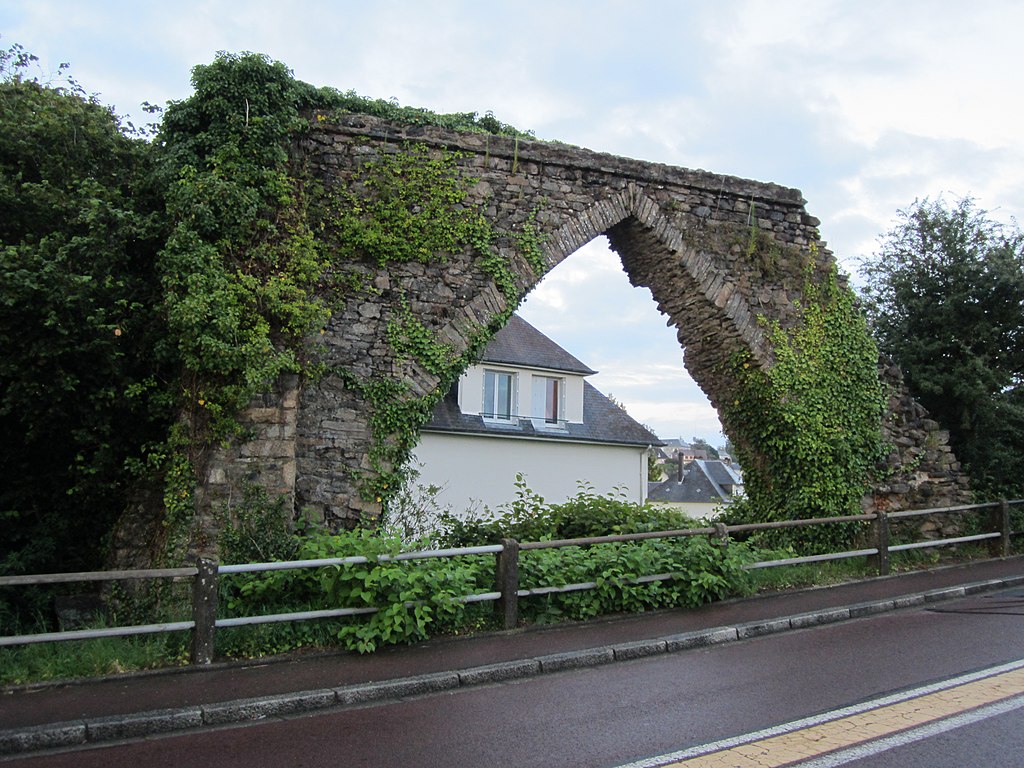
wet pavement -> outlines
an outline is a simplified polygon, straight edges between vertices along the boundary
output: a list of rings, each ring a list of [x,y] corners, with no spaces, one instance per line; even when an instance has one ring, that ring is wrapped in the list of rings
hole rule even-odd
[[[257,719],[280,714],[351,705],[363,705],[375,701],[681,650],[924,605],[941,610],[946,602],[968,595],[1024,586],[1024,557],[1014,557],[904,574],[829,587],[780,592],[685,610],[677,609],[545,627],[535,627],[456,638],[441,638],[410,646],[392,647],[364,656],[343,652],[297,654],[269,660],[215,663],[211,665],[7,689],[0,693],[0,755]]]

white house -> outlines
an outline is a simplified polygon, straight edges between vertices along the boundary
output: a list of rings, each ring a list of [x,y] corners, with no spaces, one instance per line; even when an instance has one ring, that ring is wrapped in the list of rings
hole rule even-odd
[[[470,508],[482,513],[485,507],[492,511],[516,498],[516,473],[522,473],[530,489],[552,503],[564,501],[577,493],[581,481],[600,494],[621,491],[630,501],[643,502],[647,487],[647,449],[661,444],[659,439],[584,380],[595,372],[516,315],[515,315],[490,341],[477,364],[470,367],[435,409],[431,422],[424,426],[413,458],[420,464],[420,484],[442,488],[435,501],[457,513]]]

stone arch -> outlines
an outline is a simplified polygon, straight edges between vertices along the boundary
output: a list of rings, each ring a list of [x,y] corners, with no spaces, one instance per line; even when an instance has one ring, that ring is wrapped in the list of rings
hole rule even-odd
[[[201,520],[217,504],[236,497],[243,481],[257,482],[298,510],[309,509],[335,526],[377,513],[380,499],[361,482],[387,469],[373,451],[395,439],[375,421],[374,388],[394,387],[395,400],[414,413],[447,381],[436,360],[395,348],[395,338],[412,329],[462,366],[544,275],[590,240],[606,234],[632,284],[649,288],[660,310],[669,318],[685,351],[685,366],[716,407],[732,395],[734,385],[723,364],[734,352],[746,353],[758,367],[774,364],[761,317],[787,328],[797,320],[794,305],[808,279],[824,281],[835,267],[832,256],[817,234],[818,220],[807,214],[800,191],[766,183],[620,158],[561,145],[395,124],[365,116],[354,115],[320,121],[293,149],[294,162],[326,189],[358,186],[361,169],[375,157],[407,151],[410,142],[456,158],[456,170],[466,190],[465,208],[482,211],[494,234],[486,259],[472,247],[426,260],[385,264],[352,263],[336,265],[337,285],[360,287],[332,296],[333,315],[323,335],[309,343],[327,373],[313,380],[285,380],[243,415],[253,427],[251,440],[212,455],[197,501]],[[965,488],[942,440],[901,413],[887,428],[902,441],[894,467],[914,466],[916,484],[955,496]],[[873,503],[892,503],[892,486],[872,494]],[[733,439],[743,424],[724,424]],[[939,446],[941,455],[927,454],[928,446]],[[523,245],[530,234],[535,249]]]

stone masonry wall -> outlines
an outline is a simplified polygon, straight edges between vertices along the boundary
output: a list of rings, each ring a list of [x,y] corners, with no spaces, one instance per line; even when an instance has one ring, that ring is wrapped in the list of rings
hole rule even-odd
[[[737,350],[748,350],[759,365],[772,365],[771,348],[757,319],[763,316],[789,326],[795,319],[794,305],[807,279],[825,279],[834,264],[799,191],[767,183],[626,159],[562,145],[396,124],[363,115],[316,121],[312,133],[294,148],[294,162],[326,188],[352,184],[362,163],[419,142],[434,152],[456,152],[458,170],[470,194],[466,204],[481,207],[496,235],[493,248],[511,270],[519,300],[547,273],[591,239],[606,233],[632,284],[647,286],[684,347],[686,368],[715,405],[730,395],[734,383],[720,372],[722,362]],[[274,407],[281,421],[259,421],[266,410],[258,406],[251,414],[254,425],[269,425],[251,446],[239,446],[211,458],[199,512],[236,491],[239,478],[261,478],[298,510],[310,510],[333,526],[343,526],[380,511],[376,500],[359,491],[359,480],[372,473],[370,407],[350,382],[390,381],[408,384],[410,398],[428,394],[444,383],[414,359],[396,354],[387,341],[387,327],[408,311],[439,340],[461,354],[482,331],[496,332],[495,319],[513,307],[474,253],[466,251],[424,263],[338,264],[338,283],[365,287],[332,297],[333,315],[325,331],[310,347],[328,373],[314,382],[288,382]],[[964,488],[947,453],[934,447],[946,444],[933,422],[904,415],[911,406],[900,388],[891,405],[900,414],[886,422],[897,443],[900,467],[914,466],[915,483],[891,483],[872,497],[875,503],[906,506],[900,499],[923,496],[940,476],[943,498]],[[534,272],[519,242],[530,225],[540,233],[543,269]],[[743,425],[725,425],[731,436]]]
[[[224,515],[243,499],[247,486],[261,488],[271,500],[283,499],[285,510],[295,510],[296,464],[296,432],[299,398],[299,376],[292,374],[281,377],[274,389],[257,397],[238,418],[249,439],[210,452],[203,463],[204,483],[197,489],[196,502],[199,512],[187,556],[189,562],[200,556],[216,555],[218,533]]]

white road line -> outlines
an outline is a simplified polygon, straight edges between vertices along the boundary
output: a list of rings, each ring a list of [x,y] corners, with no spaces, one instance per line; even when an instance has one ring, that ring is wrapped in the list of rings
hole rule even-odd
[[[618,768],[659,768],[668,764],[728,749],[759,740],[800,730],[923,696],[1019,669],[1024,668],[1024,658],[959,676],[928,685],[886,696],[750,733],[622,765]]]
[[[802,768],[833,768],[915,742],[1024,707],[1024,696],[1018,696],[978,708],[974,710],[887,737],[856,746],[798,764]]]

